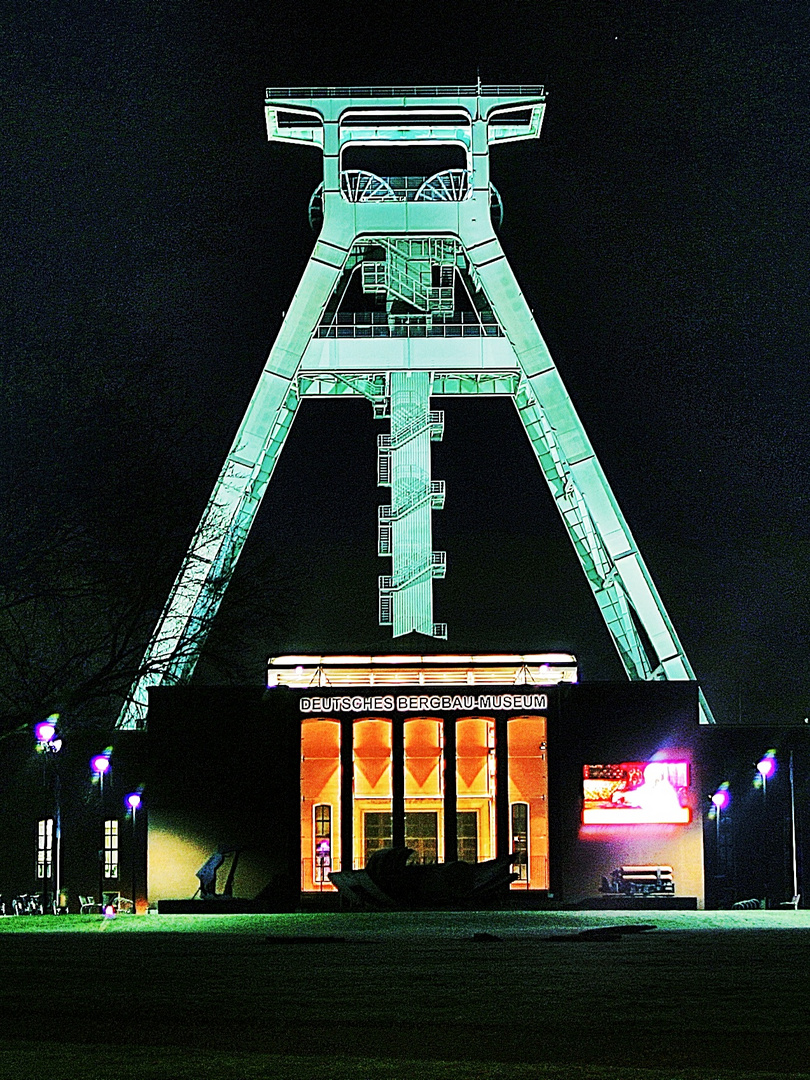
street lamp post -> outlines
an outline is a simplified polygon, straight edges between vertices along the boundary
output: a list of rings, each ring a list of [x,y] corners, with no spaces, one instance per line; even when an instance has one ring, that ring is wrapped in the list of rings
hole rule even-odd
[[[717,855],[719,868],[719,859],[721,816],[722,811],[728,807],[730,800],[728,785],[725,781],[711,797],[711,801],[715,809]]]
[[[789,774],[791,809],[792,864],[792,873],[794,905],[799,894],[798,879],[797,842],[795,800],[794,773],[794,757],[792,749],[789,756]]]
[[[54,805],[54,844],[53,859],[54,881],[54,894],[52,910],[55,915],[60,910],[61,882],[61,779],[58,767],[58,758],[54,758],[55,770],[53,787]],[[35,725],[34,732],[37,742],[37,751],[45,755],[57,755],[61,750],[63,742],[57,728],[59,713],[53,713],[45,720]],[[48,908],[47,857],[44,871],[45,893],[43,905],[43,912]],[[43,782],[45,777],[46,761],[43,757]]]
[[[100,794],[101,839],[102,845],[99,851],[99,903],[103,913],[104,909],[104,884],[106,849],[105,832],[104,778],[110,769],[110,748],[104,752],[96,755],[90,760],[90,767],[99,782]]]
[[[773,777],[777,769],[776,754],[775,750],[770,750],[754,765],[760,778],[763,792],[763,826],[762,833],[763,837],[762,854],[764,861],[764,879],[765,905],[767,905],[772,883],[772,873],[771,862],[772,846],[768,842],[769,838],[768,827],[768,807],[767,792],[768,780]]]
[[[722,813],[729,806],[730,800],[729,783],[724,781],[710,798],[714,810],[716,830],[715,855],[715,880],[717,892],[716,903],[720,898],[720,882],[726,875],[728,871],[728,866],[721,858],[721,827]]]
[[[136,827],[137,811],[141,807],[142,799],[140,793],[136,791],[126,795],[124,802],[131,815],[132,825],[131,852],[131,868],[132,914],[137,914],[136,883],[137,847],[137,831]]]
[[[764,806],[767,810],[767,781],[776,773],[776,760],[774,751],[769,751],[757,762],[755,767],[761,778],[763,793],[763,800]]]

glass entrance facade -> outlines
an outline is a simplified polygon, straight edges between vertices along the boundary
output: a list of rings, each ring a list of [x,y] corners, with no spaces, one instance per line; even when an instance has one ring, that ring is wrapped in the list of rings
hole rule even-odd
[[[548,836],[546,719],[544,715],[502,716],[350,716],[303,717],[301,732],[301,886],[304,891],[333,890],[328,874],[341,869],[362,868],[377,849],[406,846],[413,850],[412,860],[423,864],[450,861],[481,862],[510,853],[514,855],[513,870],[519,875],[512,888],[548,889]]]

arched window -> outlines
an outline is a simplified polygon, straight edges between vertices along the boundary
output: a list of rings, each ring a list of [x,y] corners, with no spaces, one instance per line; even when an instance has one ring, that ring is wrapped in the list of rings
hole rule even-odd
[[[335,888],[328,879],[329,872],[339,869],[340,761],[340,725],[338,721],[328,718],[305,717],[301,729],[301,821],[302,887],[304,891]]]
[[[314,807],[314,826],[313,830],[314,848],[313,858],[314,880],[318,885],[329,881],[328,875],[332,869],[332,808],[330,804],[319,804]]]

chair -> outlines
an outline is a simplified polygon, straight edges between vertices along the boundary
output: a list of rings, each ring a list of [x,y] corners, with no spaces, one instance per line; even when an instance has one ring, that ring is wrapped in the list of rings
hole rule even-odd
[[[793,910],[797,910],[801,896],[801,894],[796,894],[788,901],[780,902],[779,907],[789,907],[793,909]]]
[[[94,909],[102,910],[102,905],[96,901],[94,897],[90,895],[79,895],[80,907],[80,913],[84,914]]]

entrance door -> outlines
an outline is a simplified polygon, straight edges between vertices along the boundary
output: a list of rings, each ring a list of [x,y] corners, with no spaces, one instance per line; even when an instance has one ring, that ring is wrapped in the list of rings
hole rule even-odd
[[[391,812],[366,811],[363,816],[364,852],[364,861],[363,865],[367,865],[370,857],[375,851],[391,847],[393,842],[392,825],[392,816]]]
[[[425,864],[438,862],[438,812],[429,811],[405,812],[405,845],[413,850],[412,862]],[[392,847],[392,816],[390,812],[366,811],[363,815],[363,825],[365,866],[374,851]]]
[[[458,811],[457,816],[457,852],[459,861],[473,864],[477,862],[478,854],[478,815],[476,811]]]
[[[438,862],[438,812],[421,811],[405,812],[405,844],[414,851],[411,861],[422,864],[434,863]]]

